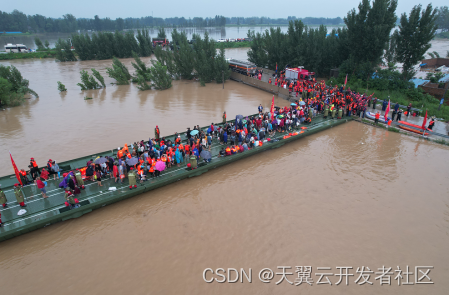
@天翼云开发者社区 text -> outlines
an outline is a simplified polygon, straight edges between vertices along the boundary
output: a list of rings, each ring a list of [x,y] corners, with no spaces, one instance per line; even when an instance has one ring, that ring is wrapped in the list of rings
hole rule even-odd
[[[406,265],[403,269],[399,266],[391,267],[383,266],[375,270],[367,266],[363,266],[355,268],[348,266],[340,266],[335,268],[336,272],[330,267],[294,266],[278,266],[273,270],[270,268],[263,268],[257,271],[257,280],[263,283],[274,283],[278,285],[284,282],[291,285],[297,285],[306,284],[311,286],[324,284],[331,285],[348,285],[352,283],[359,285],[367,284],[372,286],[376,281],[381,285],[389,285],[394,284],[399,285],[430,284],[434,284],[430,276],[433,266],[416,266],[413,268]],[[218,268],[214,271],[211,267],[203,270],[203,280],[207,283],[243,283],[245,282],[252,283],[253,279],[253,272],[252,268],[244,269],[226,268]]]

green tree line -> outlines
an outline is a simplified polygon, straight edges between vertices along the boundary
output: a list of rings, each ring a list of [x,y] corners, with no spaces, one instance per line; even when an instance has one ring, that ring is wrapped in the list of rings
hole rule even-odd
[[[136,52],[141,56],[150,56],[152,53],[152,45],[148,30],[138,30],[136,37],[135,37],[133,32],[129,31],[125,33],[117,31],[115,33],[105,32],[101,32],[95,33],[90,36],[87,34],[72,34],[72,43],[75,51],[81,60],[91,60],[95,59],[99,60],[106,59],[110,59],[114,57],[121,58],[125,58],[132,57],[132,52]]]
[[[376,67],[386,60],[392,63],[400,61],[403,65],[403,79],[408,80],[413,76],[413,66],[419,62],[430,46],[430,42],[437,29],[436,20],[439,12],[429,4],[424,10],[420,5],[414,7],[409,15],[405,13],[401,16],[399,26],[391,37],[391,32],[396,25],[397,19],[395,12],[397,7],[397,0],[375,0],[371,3],[367,0],[362,0],[357,9],[352,9],[344,19],[345,27],[333,30],[328,35],[326,27],[310,28],[300,20],[290,21],[287,33],[282,33],[280,28],[271,28],[262,33],[257,33],[249,30],[248,37],[252,39],[251,47],[247,57],[259,67],[266,67],[275,70],[276,63],[281,70],[287,65],[293,67],[302,66],[311,71],[316,72],[317,76],[328,76],[332,68],[340,68],[340,74],[354,76],[358,79],[366,80],[371,77]]]

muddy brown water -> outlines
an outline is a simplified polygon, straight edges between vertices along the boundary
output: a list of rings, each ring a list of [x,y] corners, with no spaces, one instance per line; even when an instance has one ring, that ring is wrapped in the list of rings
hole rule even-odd
[[[324,294],[448,294],[449,227],[449,154],[448,147],[375,128],[356,122],[350,122],[243,160],[100,209],[76,219],[53,225],[0,243],[1,294],[136,294],[157,293]],[[61,161],[105,150],[152,136],[154,126],[158,124],[164,135],[198,124],[202,126],[221,120],[221,113],[226,110],[230,119],[237,114],[253,114],[260,102],[269,109],[272,95],[229,80],[223,89],[221,84],[208,84],[204,87],[193,81],[176,81],[170,90],[139,92],[135,86],[109,86],[103,90],[81,92],[77,86],[80,69],[104,69],[111,61],[94,61],[61,64],[48,60],[13,62],[41,96],[22,106],[0,112],[0,147],[4,155],[0,160],[0,175],[12,173],[7,151],[11,150],[19,167],[23,167],[32,156],[42,165],[49,158]],[[282,271],[277,266],[292,266],[287,277],[292,283],[296,280],[295,266],[312,266],[313,285],[291,285],[285,281],[276,285],[281,276],[276,274],[270,283],[262,283],[257,276],[262,268],[271,268],[275,274]],[[207,268],[252,269],[252,283],[205,283],[202,272]],[[434,266],[429,275],[435,284],[396,285],[397,266],[405,272],[407,264],[415,274],[414,266]],[[329,267],[334,275],[342,265],[352,267],[348,286],[335,284],[340,277],[328,276],[333,285],[318,285],[317,267]],[[392,268],[391,285],[381,285],[373,273],[369,280],[373,285],[354,283],[362,266],[369,267],[374,273],[384,266]],[[57,94],[56,79],[66,84],[67,94]],[[275,104],[283,106],[287,102],[277,99]],[[93,100],[83,101],[85,95],[92,96]]]

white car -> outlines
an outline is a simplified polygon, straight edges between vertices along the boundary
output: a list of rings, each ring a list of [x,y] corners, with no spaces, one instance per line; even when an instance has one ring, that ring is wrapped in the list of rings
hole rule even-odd
[[[229,39],[229,42],[236,42],[236,39]]]
[[[227,40],[225,39],[218,39],[217,41],[218,43],[227,42]]]

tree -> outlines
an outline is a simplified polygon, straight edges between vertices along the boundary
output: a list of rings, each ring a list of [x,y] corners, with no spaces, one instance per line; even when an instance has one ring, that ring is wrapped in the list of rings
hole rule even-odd
[[[45,49],[43,44],[41,40],[37,37],[35,37],[35,45],[36,45],[38,50],[43,50]]]
[[[45,40],[45,46],[48,50],[49,49],[49,45],[50,45],[48,40]]]
[[[86,70],[82,70],[80,71],[81,77],[81,83],[77,83],[77,85],[81,87],[81,90],[89,90],[93,89],[102,88],[91,74],[90,76]]]
[[[161,46],[157,45],[154,50],[156,59],[164,66],[168,68],[167,69],[168,73],[174,76],[179,76],[177,72],[176,67],[174,60],[174,55],[171,51],[165,50],[163,50]]]
[[[369,0],[362,0],[358,7],[358,12],[353,8],[343,20],[347,26],[347,32],[346,49],[348,53],[352,58],[356,65],[366,62],[369,62],[373,68],[381,62],[381,58],[389,40],[391,31],[394,27],[396,22],[396,17],[395,12],[397,5],[397,0],[374,0],[371,7]]]
[[[57,59],[62,62],[71,61],[77,61],[77,59],[73,53],[71,49],[71,45],[69,40],[63,40],[59,38],[55,45],[56,53],[56,59]]]
[[[414,74],[413,68],[424,56],[424,55],[431,46],[430,42],[434,36],[437,26],[435,22],[437,17],[437,10],[432,8],[430,3],[423,11],[421,5],[414,6],[410,13],[409,18],[405,13],[401,16],[399,28],[397,36],[397,52],[396,57],[397,61],[403,64],[403,78],[407,80],[411,79]]]
[[[215,59],[214,58],[215,66],[215,80],[217,83],[221,83],[225,80],[228,80],[230,76],[231,70],[229,69],[229,65],[227,61],[226,61],[224,45],[222,43],[220,49],[220,50]]]
[[[129,74],[128,70],[123,63],[121,63],[115,56],[113,59],[113,63],[112,68],[106,68],[106,70],[109,76],[110,77],[116,80],[118,85],[129,84],[129,80],[131,79],[131,75]]]
[[[164,38],[164,39],[166,38],[166,34],[164,28],[161,27],[161,29],[160,27],[157,35],[157,38]]]
[[[136,83],[141,84],[140,80],[140,76],[144,81],[150,81],[145,79],[147,79],[147,75],[150,71],[148,67],[145,64],[135,52],[133,52],[133,57],[136,63],[133,63],[132,61],[132,65],[135,69],[135,76],[131,78],[133,82],[138,82]]]
[[[448,31],[449,29],[449,10],[448,6],[444,6],[440,7],[437,13],[437,17],[436,22],[437,28],[442,30],[444,31]]]
[[[174,48],[173,59],[175,64],[176,72],[180,76],[185,79],[193,79],[193,74],[195,59],[195,53],[189,44],[186,36],[185,32],[178,33],[176,29],[172,31],[172,39],[174,44]],[[179,48],[175,49],[178,45]]]
[[[67,90],[64,84],[63,85],[60,81],[56,82],[58,83],[58,89],[60,92],[67,91]]]
[[[258,31],[255,35],[255,31],[252,31],[248,30],[247,37],[251,39],[251,41],[250,50],[247,52],[248,60],[253,63],[260,67],[264,67],[267,65],[268,61],[268,56],[267,51],[265,47],[265,39]]]
[[[151,80],[152,82],[152,87],[159,90],[163,90],[172,87],[171,80],[172,82],[171,76],[167,71],[167,67],[163,66],[160,62],[156,61],[152,61],[153,67],[150,68],[150,73],[148,74],[150,82]]]
[[[93,68],[92,69],[93,75],[101,84],[104,88],[106,87],[105,82],[103,77],[98,71]]]
[[[39,97],[36,92],[29,88],[29,81],[23,78],[19,70],[13,66],[6,66],[0,65],[0,106],[8,106],[6,107],[18,106],[24,102],[24,96],[29,93],[36,97]]]

